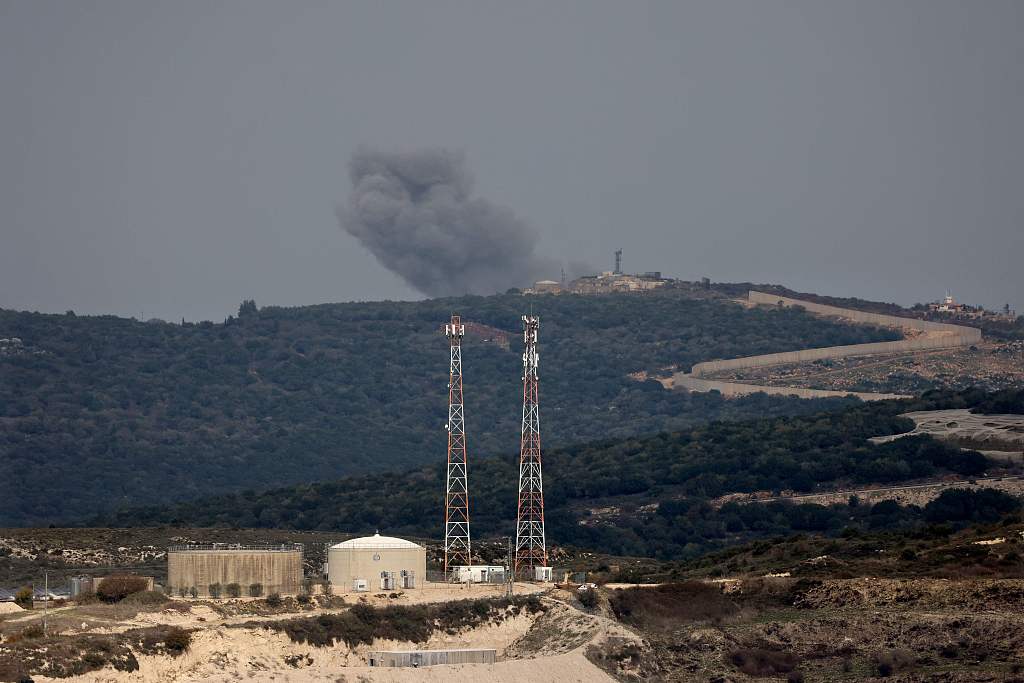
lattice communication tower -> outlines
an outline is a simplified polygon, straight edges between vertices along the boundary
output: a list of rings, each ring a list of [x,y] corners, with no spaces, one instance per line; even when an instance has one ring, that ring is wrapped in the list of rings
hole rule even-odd
[[[515,549],[514,572],[516,576],[534,579],[535,567],[547,567],[547,558],[545,534],[543,488],[539,412],[537,338],[539,327],[539,317],[525,314],[522,318],[524,327],[523,382],[523,402],[517,528]]]
[[[445,516],[445,575],[451,567],[471,565],[471,552],[466,442],[464,416],[461,341],[465,333],[465,328],[458,315],[452,315],[450,323],[445,326],[445,331],[450,343],[450,364],[448,430],[448,450]]]

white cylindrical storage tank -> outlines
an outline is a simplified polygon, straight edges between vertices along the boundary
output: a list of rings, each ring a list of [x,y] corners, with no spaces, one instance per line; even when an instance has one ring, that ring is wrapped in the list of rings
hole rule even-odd
[[[376,534],[371,537],[356,538],[333,545],[328,552],[328,577],[335,592],[392,590],[419,588],[426,579],[426,548],[408,540]]]

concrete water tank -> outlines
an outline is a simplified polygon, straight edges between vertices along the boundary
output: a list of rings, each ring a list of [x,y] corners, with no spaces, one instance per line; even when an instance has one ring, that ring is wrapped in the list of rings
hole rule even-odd
[[[376,534],[371,537],[356,538],[331,546],[328,552],[328,576],[334,591],[339,592],[353,591],[357,582],[366,581],[366,590],[392,590],[396,588],[412,588],[421,587],[426,578],[426,551],[424,547],[408,540]]]
[[[188,594],[194,586],[199,597],[210,597],[209,586],[220,583],[222,597],[227,597],[227,586],[233,583],[239,584],[241,596],[249,596],[251,586],[259,584],[263,596],[275,593],[282,595],[295,595],[299,592],[303,576],[303,547],[299,545],[265,546],[240,546],[221,544],[203,546],[173,546],[168,549],[168,584],[173,595]]]

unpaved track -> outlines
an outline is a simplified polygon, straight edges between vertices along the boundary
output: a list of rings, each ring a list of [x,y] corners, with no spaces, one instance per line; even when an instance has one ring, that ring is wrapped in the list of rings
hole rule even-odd
[[[704,378],[707,374],[727,369],[731,370],[787,364],[829,358],[839,358],[965,347],[981,341],[980,331],[970,327],[876,314],[813,303],[781,296],[771,295],[751,290],[747,296],[751,304],[776,304],[801,307],[813,314],[886,326],[916,332],[916,337],[899,341],[839,346],[759,355],[720,361],[709,361],[694,365],[690,373],[677,373],[662,382],[667,388],[678,386],[699,392],[718,391],[725,396],[740,396],[755,393],[764,393],[772,395],[792,395],[802,398],[820,398],[853,395],[865,401],[883,400],[908,397],[896,394],[863,392],[850,392],[728,382]]]

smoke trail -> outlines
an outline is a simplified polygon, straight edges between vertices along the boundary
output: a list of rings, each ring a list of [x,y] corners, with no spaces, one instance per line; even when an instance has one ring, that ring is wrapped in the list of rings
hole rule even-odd
[[[449,296],[469,293],[490,294],[532,284],[537,279],[558,277],[559,263],[534,254],[539,235],[509,209],[472,196],[472,181],[462,154],[444,149],[429,149],[408,153],[390,153],[364,148],[355,153],[349,165],[353,189],[347,207],[337,209],[342,228],[359,240],[383,265],[402,277],[407,283],[428,296]]]

